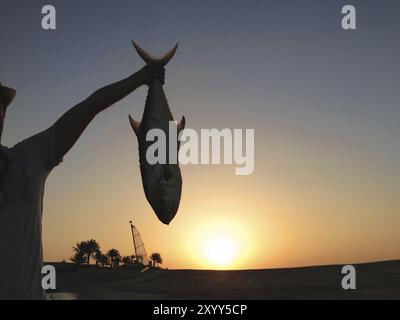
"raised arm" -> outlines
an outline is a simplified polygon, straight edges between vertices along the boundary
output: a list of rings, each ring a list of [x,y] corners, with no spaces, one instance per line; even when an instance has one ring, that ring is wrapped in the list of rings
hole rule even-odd
[[[85,100],[73,107],[67,112],[55,123],[56,139],[56,155],[59,160],[69,151],[76,142],[86,128],[98,113],[104,110],[125,97],[139,87],[145,84],[149,84],[153,78],[157,78],[164,84],[164,69],[159,67],[151,66],[147,65],[131,76],[123,80],[102,88],[95,92]]]

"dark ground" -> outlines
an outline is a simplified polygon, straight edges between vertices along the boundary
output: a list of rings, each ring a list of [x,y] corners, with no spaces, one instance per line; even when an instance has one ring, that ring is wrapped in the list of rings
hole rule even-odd
[[[141,273],[137,271],[120,268],[116,271],[97,269],[93,266],[83,266],[76,269],[72,264],[48,263],[54,265],[57,270],[57,290],[50,293],[52,299],[200,299],[367,299],[400,299],[400,260],[355,265],[357,273],[357,289],[345,291],[341,287],[341,281],[344,275],[341,274],[342,265],[281,269],[230,271],[176,270],[150,270]]]

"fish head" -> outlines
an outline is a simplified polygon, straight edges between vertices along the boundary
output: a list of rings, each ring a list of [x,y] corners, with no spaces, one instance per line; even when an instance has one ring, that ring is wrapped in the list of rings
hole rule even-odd
[[[181,198],[182,184],[182,179],[179,167],[176,165],[167,164],[163,165],[157,164],[148,169],[153,170],[152,174],[146,176],[153,176],[153,179],[149,179],[144,186],[146,197],[158,218],[161,222],[167,225],[173,220],[178,210]]]

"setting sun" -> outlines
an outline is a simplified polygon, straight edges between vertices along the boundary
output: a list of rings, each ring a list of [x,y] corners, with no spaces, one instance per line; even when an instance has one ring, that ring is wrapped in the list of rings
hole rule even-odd
[[[244,226],[233,220],[222,218],[214,218],[194,228],[188,237],[188,249],[192,256],[193,261],[200,267],[204,269],[231,269],[236,268],[247,260],[249,256],[249,236]]]
[[[237,258],[238,252],[236,243],[233,239],[226,235],[218,235],[212,236],[204,242],[202,256],[207,260],[209,264],[217,267],[221,267],[228,266],[233,260]]]

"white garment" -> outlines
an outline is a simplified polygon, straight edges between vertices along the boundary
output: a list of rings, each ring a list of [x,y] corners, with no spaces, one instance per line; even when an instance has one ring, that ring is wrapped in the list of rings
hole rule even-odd
[[[23,141],[11,148],[0,146],[0,274],[0,299],[45,299],[44,291],[41,284],[42,276],[41,271],[43,262],[42,243],[42,216],[45,181],[51,170],[60,163],[62,159],[56,159],[55,144],[55,129],[52,127]]]

